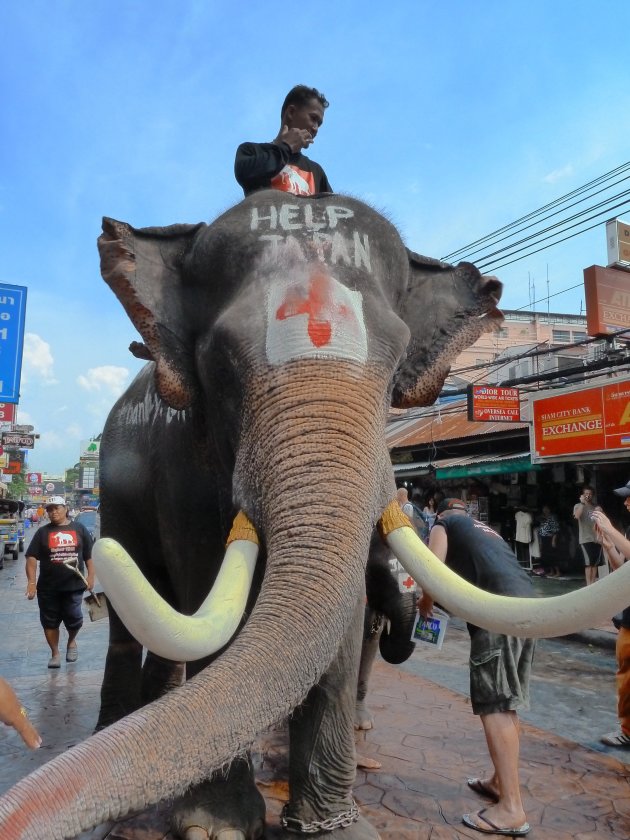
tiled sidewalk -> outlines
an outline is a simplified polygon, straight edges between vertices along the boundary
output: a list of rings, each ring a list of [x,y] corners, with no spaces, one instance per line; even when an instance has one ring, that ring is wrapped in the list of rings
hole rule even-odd
[[[355,794],[363,813],[379,830],[383,840],[456,840],[481,836],[461,824],[461,815],[487,805],[467,789],[466,777],[481,775],[488,770],[487,750],[479,721],[472,714],[466,697],[379,661],[373,676],[370,699],[376,728],[357,736],[361,753],[376,756],[383,763],[380,772],[357,772]],[[39,624],[36,602],[28,602],[24,596],[23,560],[7,562],[0,575],[0,672],[13,683],[44,739],[44,747],[32,753],[24,749],[16,734],[3,727],[0,731],[0,793],[31,770],[89,735],[96,721],[107,634],[107,622],[85,623],[78,638],[80,657],[76,664],[63,663],[59,672],[46,669],[48,653]],[[630,836],[630,789],[627,768],[617,759],[595,752],[523,723],[521,769],[525,807],[533,840],[627,840]],[[261,737],[254,751],[260,787],[268,803],[268,839],[278,840],[278,813],[287,795],[285,733],[277,732]],[[83,836],[84,840],[162,840],[169,837],[166,809],[157,808],[113,827],[104,826]]]

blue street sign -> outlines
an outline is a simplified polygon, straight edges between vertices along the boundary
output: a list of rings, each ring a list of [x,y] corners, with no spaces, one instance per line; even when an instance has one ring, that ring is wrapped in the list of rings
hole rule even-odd
[[[0,402],[15,403],[19,402],[19,393],[23,348],[27,288],[18,286],[0,283]]]

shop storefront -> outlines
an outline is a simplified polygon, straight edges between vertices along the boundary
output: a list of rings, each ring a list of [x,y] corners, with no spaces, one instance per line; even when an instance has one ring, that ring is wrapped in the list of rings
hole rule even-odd
[[[529,424],[478,423],[467,420],[465,402],[459,401],[448,406],[448,411],[420,413],[415,418],[393,424],[388,431],[388,440],[397,484],[406,486],[412,498],[423,505],[428,497],[459,496],[469,502],[472,512],[481,519],[490,523],[516,550],[517,514],[523,519],[530,515],[532,527],[541,515],[544,506],[548,506],[560,523],[561,531],[558,541],[561,546],[562,566],[565,571],[581,571],[581,559],[577,551],[576,529],[572,513],[579,496],[581,484],[595,479],[598,471],[576,459],[570,461],[535,463],[530,455]],[[535,547],[526,555],[530,569],[536,562]]]

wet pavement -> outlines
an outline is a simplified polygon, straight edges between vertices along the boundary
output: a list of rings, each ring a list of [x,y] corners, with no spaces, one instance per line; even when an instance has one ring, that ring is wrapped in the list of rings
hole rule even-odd
[[[375,667],[369,699],[375,720],[375,729],[356,734],[359,753],[377,758],[382,764],[380,771],[358,771],[354,793],[364,815],[377,827],[383,840],[456,840],[481,836],[461,823],[461,815],[490,804],[467,789],[466,778],[487,774],[489,762],[480,723],[471,713],[467,696],[380,660]],[[43,747],[31,753],[11,729],[0,727],[0,793],[45,761],[90,735],[96,722],[107,638],[107,621],[86,622],[78,637],[79,660],[54,670],[46,668],[49,654],[38,619],[37,602],[26,600],[23,556],[17,561],[7,560],[0,574],[0,673],[12,683],[43,738]],[[521,723],[521,776],[524,804],[533,840],[597,840],[630,837],[630,775],[625,753],[620,750],[601,753],[527,723]],[[279,838],[278,815],[287,796],[286,735],[282,730],[262,736],[253,749],[260,787],[268,806],[267,838]],[[82,835],[82,840],[169,840],[167,807],[159,806],[114,826],[108,825]],[[614,644],[614,629],[607,623],[583,634],[588,643]],[[564,588],[561,580],[544,594],[557,594]],[[65,650],[65,632],[62,628],[61,650]]]

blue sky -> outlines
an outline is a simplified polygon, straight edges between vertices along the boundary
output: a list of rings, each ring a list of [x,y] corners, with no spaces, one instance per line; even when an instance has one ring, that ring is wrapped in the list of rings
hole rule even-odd
[[[141,226],[210,220],[242,197],[233,175],[234,151],[242,140],[270,141],[278,131],[280,103],[296,82],[317,86],[330,101],[323,128],[308,154],[324,166],[335,191],[352,193],[386,212],[399,227],[409,248],[438,258],[579,187],[630,159],[630,113],[628,89],[627,4],[616,0],[441,1],[413,0],[376,4],[347,0],[281,7],[267,3],[95,0],[51,3],[27,1],[3,7],[0,76],[3,80],[0,185],[0,282],[29,287],[19,422],[33,424],[41,436],[29,460],[29,470],[60,473],[79,459],[79,442],[100,432],[109,407],[142,365],[126,349],[138,336],[100,275],[96,242],[103,214]],[[600,228],[498,271],[505,285],[503,306],[515,309],[529,304],[528,279],[534,278],[538,297],[556,293],[581,283],[584,266],[606,263],[604,219]],[[553,298],[552,311],[580,312],[584,294],[578,289]]]

